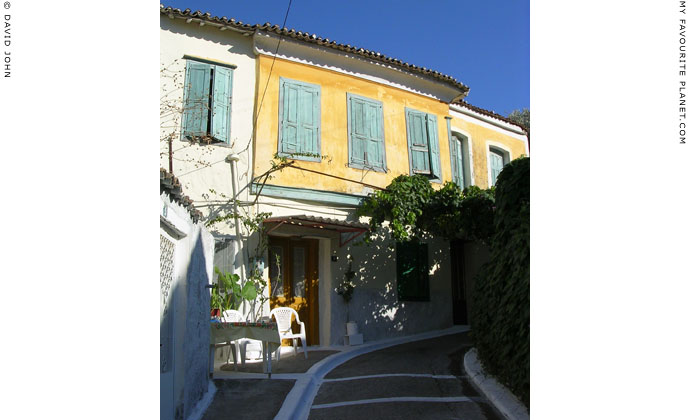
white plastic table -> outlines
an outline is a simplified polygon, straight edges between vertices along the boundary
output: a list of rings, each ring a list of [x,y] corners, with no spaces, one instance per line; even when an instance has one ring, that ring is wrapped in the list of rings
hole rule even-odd
[[[210,322],[210,373],[213,373],[215,350],[216,344],[220,344],[225,343],[243,338],[248,338],[262,341],[264,370],[271,378],[271,348],[273,343],[279,348],[281,341],[278,331],[277,323],[273,322]]]

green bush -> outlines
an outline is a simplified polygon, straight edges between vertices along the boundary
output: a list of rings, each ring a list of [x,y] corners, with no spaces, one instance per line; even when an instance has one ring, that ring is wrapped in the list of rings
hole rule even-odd
[[[506,386],[529,407],[529,158],[520,158],[505,166],[498,178],[495,194],[494,236],[490,239],[491,259],[482,269],[475,280],[472,315],[472,336],[484,368]]]

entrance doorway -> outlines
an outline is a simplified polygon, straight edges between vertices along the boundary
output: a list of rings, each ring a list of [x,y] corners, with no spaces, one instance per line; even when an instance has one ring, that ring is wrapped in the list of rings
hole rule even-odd
[[[453,305],[453,324],[468,325],[467,287],[466,282],[465,255],[464,242],[460,240],[454,240],[450,242],[451,260],[452,297]]]
[[[269,278],[270,308],[289,306],[297,311],[301,320],[306,324],[307,345],[319,345],[318,292],[318,240],[280,237],[271,237],[269,239]],[[293,323],[293,331],[299,331],[299,326]]]

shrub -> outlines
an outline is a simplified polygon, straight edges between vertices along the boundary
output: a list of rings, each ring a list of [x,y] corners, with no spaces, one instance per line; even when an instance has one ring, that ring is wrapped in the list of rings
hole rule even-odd
[[[482,269],[475,281],[472,316],[472,336],[484,368],[506,386],[529,407],[529,158],[520,158],[505,166],[498,178],[495,194],[494,234],[491,240],[491,259]]]

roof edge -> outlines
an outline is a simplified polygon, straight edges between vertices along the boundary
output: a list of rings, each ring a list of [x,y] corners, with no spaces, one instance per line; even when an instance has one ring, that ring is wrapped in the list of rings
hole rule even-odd
[[[177,8],[167,7],[160,3],[160,13],[173,18],[186,18],[210,23],[216,26],[225,27],[241,32],[254,34],[258,30],[298,40],[307,43],[323,46],[337,50],[352,53],[371,60],[397,67],[401,69],[426,76],[440,81],[457,89],[461,92],[456,98],[464,98],[469,92],[470,88],[453,77],[428,68],[417,66],[383,54],[348,44],[341,44],[327,38],[323,38],[316,35],[272,24],[268,22],[262,25],[256,24],[252,25],[244,23],[233,18],[213,16],[209,13],[204,13],[198,10],[193,12],[189,9],[181,10]]]

